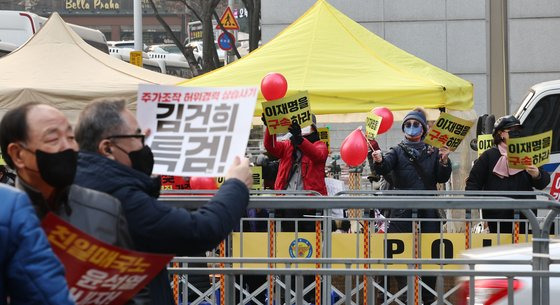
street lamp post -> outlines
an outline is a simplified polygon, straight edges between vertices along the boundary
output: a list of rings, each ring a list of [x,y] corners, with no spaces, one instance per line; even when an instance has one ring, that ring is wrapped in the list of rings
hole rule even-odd
[[[133,4],[133,8],[134,36],[134,49],[138,51],[143,51],[142,25],[142,5],[141,0],[134,0]]]

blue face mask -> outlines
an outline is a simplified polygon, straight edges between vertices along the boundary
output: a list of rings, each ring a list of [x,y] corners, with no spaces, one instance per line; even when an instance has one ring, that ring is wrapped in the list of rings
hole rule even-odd
[[[421,125],[414,127],[414,125],[409,126],[411,127],[406,127],[405,125],[404,130],[405,134],[410,135],[408,136],[415,137],[421,135],[423,130]]]

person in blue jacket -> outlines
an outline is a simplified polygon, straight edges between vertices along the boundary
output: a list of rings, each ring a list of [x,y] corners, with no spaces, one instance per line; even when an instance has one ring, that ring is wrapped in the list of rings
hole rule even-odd
[[[49,304],[56,305],[75,304],[69,293],[62,265],[53,252],[28,198],[24,193],[6,185],[0,185],[0,196],[2,200],[0,207],[0,305],[10,304],[15,305],[24,304],[29,305]]]
[[[150,177],[154,163],[153,155],[149,147],[144,144],[144,137],[135,116],[128,110],[124,99],[103,99],[91,102],[80,114],[75,135],[80,147],[76,184],[110,194],[120,200],[128,223],[131,236],[137,250],[155,253],[169,253],[181,256],[198,254],[212,249],[230,233],[239,222],[249,202],[249,189],[252,184],[252,175],[248,159],[237,159],[226,174],[226,180],[212,199],[205,205],[194,212],[170,207],[158,201],[160,184]],[[168,277],[167,270],[162,270],[149,285],[152,302],[159,305],[174,304]]]

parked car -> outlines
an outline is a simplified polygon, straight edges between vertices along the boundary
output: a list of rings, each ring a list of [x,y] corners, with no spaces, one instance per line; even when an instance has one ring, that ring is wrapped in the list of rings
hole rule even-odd
[[[461,255],[463,259],[472,260],[475,265],[474,270],[479,271],[532,271],[532,264],[521,264],[517,265],[507,264],[476,264],[476,260],[531,260],[533,256],[532,244],[528,243],[526,244],[520,244],[486,247],[468,250]],[[474,304],[495,305],[503,305],[508,304],[508,278],[477,277],[476,276],[475,282]],[[513,295],[515,304],[532,304],[532,278],[528,277],[515,277],[513,281]],[[469,278],[459,280],[462,283],[459,294],[460,299],[458,304],[463,305],[469,304]],[[560,278],[555,278],[551,277],[549,286],[550,292],[550,300],[558,300],[560,300]],[[549,252],[552,259],[557,259],[560,255],[560,244],[551,242]],[[550,265],[550,271],[556,272],[560,271],[560,265]],[[555,301],[550,302],[555,305]]]
[[[187,46],[191,46],[193,48],[193,52],[198,63],[202,68],[203,52],[203,42],[201,41],[192,41],[188,43],[187,42]],[[217,52],[219,60],[222,64],[225,62],[225,59],[227,55],[225,51],[221,49],[216,45]]]

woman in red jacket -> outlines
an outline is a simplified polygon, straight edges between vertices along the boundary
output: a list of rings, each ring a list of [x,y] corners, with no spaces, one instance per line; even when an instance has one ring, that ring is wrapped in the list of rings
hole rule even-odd
[[[277,141],[275,136],[269,134],[268,128],[265,129],[264,144],[266,150],[274,156],[280,159],[280,162],[275,184],[275,190],[315,190],[323,195],[327,195],[326,185],[324,180],[325,176],[325,165],[328,154],[328,150],[326,144],[319,140],[319,136],[316,126],[316,117],[312,115],[313,125],[302,129],[297,122],[292,123],[289,128],[291,135],[290,140]],[[305,230],[309,226],[310,231],[314,231],[314,224],[311,222],[300,222],[299,228]],[[298,210],[300,211],[294,215],[290,212],[283,214],[287,217],[300,217],[307,211],[303,210]]]

